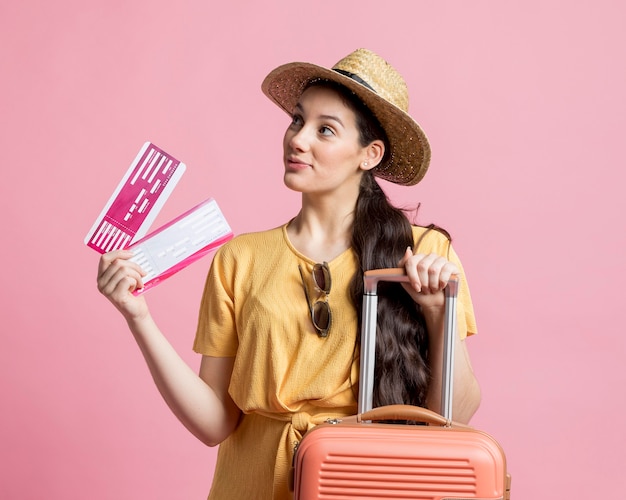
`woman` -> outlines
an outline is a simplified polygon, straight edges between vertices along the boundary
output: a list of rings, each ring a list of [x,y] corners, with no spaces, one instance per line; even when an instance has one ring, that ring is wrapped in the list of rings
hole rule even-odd
[[[443,336],[443,289],[452,273],[461,275],[455,380],[454,419],[467,422],[478,407],[480,394],[463,339],[476,331],[471,301],[460,263],[443,232],[411,225],[403,212],[390,205],[374,176],[404,185],[414,185],[424,176],[431,156],[427,139],[417,123],[407,114],[408,96],[403,78],[378,55],[360,48],[329,69],[305,63],[286,64],[269,73],[262,85],[264,93],[292,116],[284,138],[284,185],[302,194],[302,209],[288,224],[268,231],[238,236],[216,252],[207,280],[194,347],[203,356],[198,376],[181,360],[153,321],[144,298],[130,294],[142,285],[142,270],[129,260],[128,251],[111,252],[100,259],[98,289],[123,313],[166,402],[184,425],[201,440],[211,446],[221,443],[210,499],[289,499],[288,476],[294,446],[308,429],[327,419],[356,413],[360,319],[364,269],[404,266],[411,283],[379,288],[379,346],[376,363],[375,405],[410,402],[439,411]]]

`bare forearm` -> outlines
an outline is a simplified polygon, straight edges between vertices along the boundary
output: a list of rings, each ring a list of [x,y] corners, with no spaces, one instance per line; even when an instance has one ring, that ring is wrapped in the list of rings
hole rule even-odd
[[[211,446],[218,444],[230,434],[236,425],[239,414],[227,394],[219,394],[194,372],[179,355],[159,329],[150,315],[140,321],[128,321],[129,327],[145,359],[154,381],[161,395],[172,411],[188,430],[204,443]]]
[[[455,351],[453,373],[453,403],[452,416],[454,420],[463,423],[467,423],[475,413],[480,403],[480,389],[470,362],[465,342],[455,335]],[[444,325],[443,314],[425,314],[427,328],[430,333],[430,351],[429,355],[431,372],[431,382],[427,399],[428,408],[440,413],[441,405],[442,377],[443,363],[443,331]]]
[[[215,445],[224,440],[238,424],[239,411],[228,394],[228,389],[233,363],[233,358],[211,358],[207,363],[204,357],[200,376],[192,371],[167,340],[153,320],[144,297],[133,295],[134,291],[143,287],[143,277],[145,273],[137,264],[131,261],[133,253],[127,250],[118,250],[102,255],[99,262],[97,283],[98,289],[118,310],[126,320],[145,359],[159,391],[170,408],[177,417],[195,436],[208,445]]]

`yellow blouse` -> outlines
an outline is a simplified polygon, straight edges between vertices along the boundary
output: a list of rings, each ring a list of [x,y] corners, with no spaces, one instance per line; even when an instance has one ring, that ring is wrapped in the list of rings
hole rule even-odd
[[[349,283],[356,270],[355,256],[350,248],[329,263],[333,286],[327,299],[333,314],[332,326],[327,338],[320,338],[312,325],[298,265],[303,267],[306,282],[312,302],[320,298],[313,284],[311,272],[315,262],[298,252],[289,242],[285,225],[271,230],[238,236],[219,249],[213,260],[203,295],[194,347],[195,352],[208,356],[236,357],[229,389],[230,395],[244,414],[239,426],[220,446],[210,499],[289,499],[288,478],[294,446],[308,429],[328,418],[355,414],[358,383],[358,351],[355,347],[357,324],[356,313],[349,296]],[[458,303],[460,336],[477,332],[472,304],[460,261],[444,236],[438,232],[414,227],[415,241],[424,235],[418,249],[422,253],[439,253],[456,263],[462,273]]]

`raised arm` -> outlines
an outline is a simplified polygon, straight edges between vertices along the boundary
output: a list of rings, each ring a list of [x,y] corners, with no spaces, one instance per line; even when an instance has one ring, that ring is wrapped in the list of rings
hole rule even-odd
[[[144,296],[133,296],[132,291],[143,286],[141,279],[143,273],[139,267],[128,260],[133,254],[127,251],[117,251],[103,255],[100,260],[98,272],[98,289],[123,315],[145,359],[154,381],[163,398],[172,411],[188,430],[204,443],[210,446],[218,445],[236,428],[241,413],[227,393],[234,362],[234,358],[219,358],[203,357],[199,374],[195,373],[177,353],[155,323],[150,313]]]
[[[441,405],[445,301],[443,290],[452,274],[458,274],[459,270],[455,264],[436,254],[414,254],[408,249],[400,264],[406,269],[409,283],[402,285],[421,308],[425,320],[430,342],[429,357],[432,378],[427,397],[428,408],[440,413]],[[468,351],[464,340],[457,335],[455,349],[455,361],[453,369],[453,387],[452,410],[453,420],[467,424],[478,408],[481,398],[480,388],[472,368]]]

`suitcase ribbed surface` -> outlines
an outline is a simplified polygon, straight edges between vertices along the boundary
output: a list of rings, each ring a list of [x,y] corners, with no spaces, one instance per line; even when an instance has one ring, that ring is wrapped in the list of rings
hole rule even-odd
[[[438,498],[442,495],[453,495],[453,498],[476,498],[476,477],[474,469],[468,462],[463,460],[433,459],[424,460],[403,458],[390,456],[372,459],[352,456],[332,455],[327,457],[320,472],[319,485],[319,498],[337,499],[358,498],[378,499],[401,498],[426,499]]]
[[[479,431],[461,431],[413,426],[370,426],[366,429],[338,426],[312,430],[298,450],[299,463],[296,467],[296,500],[399,499],[434,500],[459,500],[472,499],[497,500],[504,497],[506,468],[501,448],[491,437]]]

